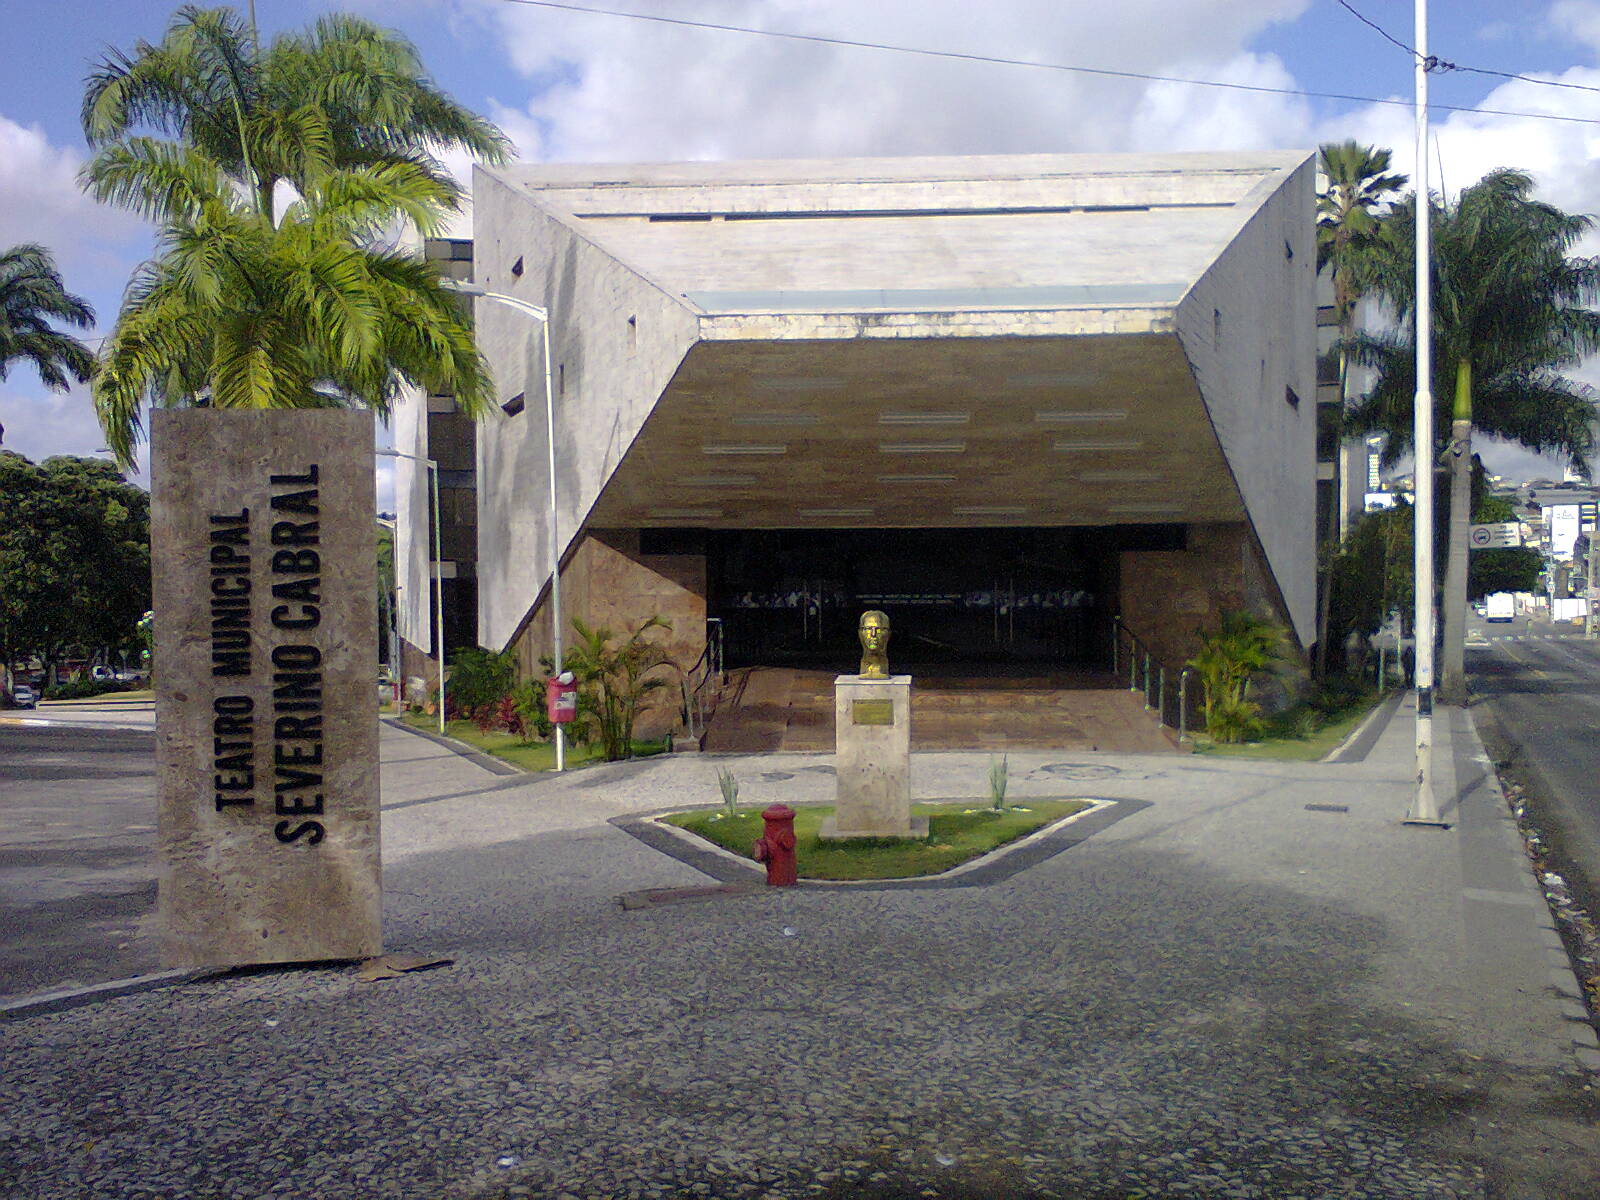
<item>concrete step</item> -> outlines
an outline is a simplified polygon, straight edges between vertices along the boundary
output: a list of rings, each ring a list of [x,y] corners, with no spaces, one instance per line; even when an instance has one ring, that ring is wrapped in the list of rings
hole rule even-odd
[[[1175,753],[1175,739],[1143,705],[1142,699],[1107,674],[1087,673],[1013,678],[932,676],[914,681],[912,696],[912,745],[915,750],[974,749],[1074,749],[1137,753]],[[741,753],[767,750],[832,751],[835,747],[833,673],[779,668],[753,668],[739,686],[729,688],[707,732],[706,749]]]

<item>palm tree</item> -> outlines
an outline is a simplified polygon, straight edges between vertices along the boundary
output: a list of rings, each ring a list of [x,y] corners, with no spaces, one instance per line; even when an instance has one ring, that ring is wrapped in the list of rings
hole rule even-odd
[[[92,354],[77,338],[53,328],[50,321],[59,321],[80,329],[93,326],[95,316],[88,302],[66,291],[49,251],[39,245],[25,242],[0,253],[0,381],[4,381],[13,362],[31,362],[46,386],[59,392],[69,389],[72,379],[83,383],[90,378],[94,363]]]
[[[1356,308],[1365,290],[1366,266],[1379,229],[1381,212],[1406,181],[1406,176],[1390,172],[1391,151],[1349,141],[1321,145],[1318,164],[1323,180],[1317,201],[1317,263],[1319,273],[1327,269],[1332,279],[1339,336],[1338,355],[1339,404],[1336,413],[1336,445],[1344,445],[1344,411],[1349,402],[1349,344],[1352,336]],[[1332,565],[1342,536],[1340,514],[1332,514],[1323,549],[1315,667],[1318,678],[1326,674],[1332,587]]]
[[[398,212],[429,233],[448,204],[448,191],[416,164],[401,162],[307,174],[304,194],[285,207],[276,222],[198,151],[132,144],[123,152],[103,152],[85,172],[92,194],[158,218],[161,223],[157,257],[142,266],[131,282],[116,326],[104,347],[94,383],[95,406],[109,445],[124,464],[132,461],[142,405],[203,403],[216,408],[301,408],[362,404],[385,416],[402,380],[455,397],[462,412],[484,412],[490,392],[488,372],[453,293],[445,288],[435,267],[411,254],[383,247],[377,236]]]
[[[94,401],[109,443],[124,464],[131,463],[143,403],[265,408],[362,404],[385,416],[402,380],[455,396],[463,412],[482,412],[489,394],[487,370],[466,324],[434,266],[383,246],[398,220],[431,234],[460,201],[461,189],[432,155],[459,147],[496,162],[505,158],[506,140],[493,126],[457,105],[427,81],[414,48],[397,35],[350,16],[325,16],[307,33],[280,36],[265,50],[232,9],[180,8],[161,44],[139,43],[131,55],[112,50],[89,78],[83,109],[84,134],[99,151],[83,171],[84,186],[99,199],[134,210],[160,224],[159,255],[136,273],[102,360]],[[144,127],[166,137],[136,135]]]
[[[1433,306],[1436,427],[1450,430],[1443,448],[1451,475],[1439,699],[1444,703],[1465,704],[1464,641],[1474,428],[1535,450],[1563,452],[1583,472],[1596,443],[1594,393],[1559,373],[1600,349],[1600,315],[1585,306],[1600,295],[1600,260],[1568,257],[1568,253],[1594,221],[1531,199],[1534,183],[1526,174],[1501,168],[1463,191],[1453,204],[1429,204],[1433,230]],[[1380,370],[1378,384],[1354,416],[1363,426],[1387,433],[1392,457],[1410,446],[1416,358],[1408,335],[1355,339],[1361,355]],[[1393,209],[1375,253],[1379,266],[1373,285],[1404,320],[1415,311],[1414,254],[1415,196]],[[1418,470],[1428,470],[1438,447],[1418,449]]]
[[[460,189],[433,155],[458,148],[491,162],[505,161],[509,144],[500,130],[440,92],[427,77],[415,48],[399,34],[346,14],[324,15],[306,33],[280,35],[266,48],[232,8],[180,7],[160,44],[139,42],[132,54],[111,49],[87,78],[81,123],[91,148],[125,142],[136,128],[149,128],[203,154],[229,176],[253,188],[258,209],[271,215],[277,182],[286,181],[302,192],[325,166],[356,167],[408,161],[422,168],[455,200]]]

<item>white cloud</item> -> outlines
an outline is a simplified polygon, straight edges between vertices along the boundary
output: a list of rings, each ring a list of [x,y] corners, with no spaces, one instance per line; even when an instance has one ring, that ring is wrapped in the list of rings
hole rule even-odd
[[[0,113],[0,247],[30,241],[42,243],[53,252],[71,290],[83,289],[72,281],[74,275],[131,266],[131,257],[146,252],[149,226],[129,214],[99,205],[78,188],[77,175],[83,160],[75,150],[52,145],[40,127],[20,125]]]
[[[1600,57],[1600,4],[1593,0],[1558,0],[1550,8],[1548,20],[1555,33],[1574,40],[1588,49],[1593,57]]]
[[[51,393],[38,386],[28,369],[14,367],[10,377],[0,385],[0,425],[4,426],[3,448],[19,453],[37,462],[53,455],[92,456],[106,444],[95,417],[87,387],[77,387],[66,393]],[[148,487],[148,469],[141,463],[141,470],[131,478]]]
[[[1541,197],[1571,212],[1600,212],[1600,125],[1541,117],[1577,117],[1600,123],[1600,91],[1583,91],[1549,87],[1526,81],[1509,81],[1487,94],[1480,107],[1535,115],[1512,117],[1467,112],[1431,113],[1430,133],[1434,151],[1429,163],[1432,190],[1439,192],[1441,181],[1451,196],[1499,166],[1528,171],[1539,183]],[[1393,149],[1396,169],[1415,175],[1415,136],[1410,107],[1370,106],[1320,127],[1319,140],[1348,138]],[[1559,74],[1542,74],[1537,77],[1600,89],[1600,69],[1576,67]]]
[[[109,325],[117,296],[137,261],[149,251],[149,226],[134,216],[99,205],[80,191],[76,178],[83,159],[77,151],[53,145],[39,127],[22,125],[0,114],[0,247],[37,241],[51,251],[68,290],[90,298],[105,325]],[[85,387],[63,394],[47,392],[30,365],[14,364],[0,388],[0,424],[5,425],[4,446],[36,460],[54,454],[91,454],[104,443]],[[82,335],[94,346],[95,330]]]
[[[1044,70],[990,65],[496,5],[507,54],[539,92],[527,105],[500,104],[492,112],[530,160],[597,161],[1095,150],[1213,145],[1221,133],[1231,148],[1299,142],[1306,121],[1298,105],[1237,93]],[[1049,0],[1021,0],[1002,9],[949,0],[890,0],[865,6],[841,0],[777,0],[758,6],[732,0],[703,0],[673,10],[696,19],[986,55],[1283,85],[1292,82],[1277,60],[1246,54],[1243,46],[1265,27],[1300,15],[1308,0],[1204,0],[1178,5],[1162,0],[1064,6]]]

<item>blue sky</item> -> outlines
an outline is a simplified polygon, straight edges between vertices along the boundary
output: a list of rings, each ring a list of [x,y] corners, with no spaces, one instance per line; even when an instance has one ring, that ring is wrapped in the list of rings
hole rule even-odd
[[[606,161],[850,155],[1306,147],[1345,136],[1394,148],[1399,169],[1411,170],[1410,111],[1356,102],[1259,95],[798,43],[540,8],[499,0],[354,0],[338,6],[313,0],[256,0],[263,36],[303,26],[335,6],[362,13],[411,37],[442,87],[503,125],[527,160]],[[635,0],[609,0],[608,7],[730,24],[1129,71],[1410,100],[1411,58],[1333,0],[1138,0],[1076,5],[1049,0]],[[78,193],[73,179],[86,154],[77,120],[83,77],[106,47],[159,39],[174,6],[137,0],[0,0],[6,72],[0,75],[0,244],[40,240],[55,251],[70,288],[90,299],[108,327],[129,273],[150,248],[149,230],[133,217],[97,208]],[[1431,50],[1452,63],[1600,87],[1600,0],[1432,0]],[[1570,210],[1600,213],[1600,124],[1439,112],[1436,160],[1451,191],[1504,164],[1533,171],[1546,197]],[[91,453],[102,445],[85,393],[49,396],[25,367],[0,384],[4,445],[37,459],[53,453]],[[1600,119],[1600,93],[1558,89],[1464,72],[1435,76],[1435,102]],[[1350,0],[1353,7],[1403,42],[1412,41],[1412,0]],[[1501,451],[1490,459],[1519,472],[1539,469],[1529,457]]]

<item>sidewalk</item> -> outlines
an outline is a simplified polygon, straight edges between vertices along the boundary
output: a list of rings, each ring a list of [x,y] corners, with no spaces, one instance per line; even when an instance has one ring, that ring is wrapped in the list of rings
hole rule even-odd
[[[384,777],[387,945],[454,957],[454,966],[369,985],[340,967],[236,975],[0,1024],[0,1154],[16,1196],[592,1197],[771,1196],[1307,1197],[1585,1197],[1600,1176],[1594,1085],[1573,1049],[1585,1035],[1548,945],[1553,935],[1476,739],[1458,711],[1437,718],[1440,794],[1462,787],[1447,830],[1402,827],[1412,788],[1411,709],[1402,705],[1358,763],[1294,764],[1205,757],[1011,754],[1012,797],[1085,796],[1145,802],[1076,846],[991,886],[908,890],[805,888],[622,911],[620,893],[712,882],[609,822],[620,815],[717,800],[716,768],[732,768],[748,803],[829,799],[831,755],[673,756],[535,778],[495,777],[419,738]],[[948,752],[914,759],[916,796],[982,796],[988,756]]]

